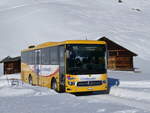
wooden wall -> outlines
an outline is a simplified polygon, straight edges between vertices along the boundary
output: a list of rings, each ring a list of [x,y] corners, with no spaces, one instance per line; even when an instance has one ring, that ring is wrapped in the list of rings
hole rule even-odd
[[[134,70],[133,65],[133,57],[127,56],[129,57],[125,56],[127,57],[119,56],[109,56],[108,63],[108,68],[112,70],[123,70],[121,71],[126,70]]]
[[[125,71],[132,70],[132,71],[134,70],[133,61],[133,57],[136,56],[137,56],[137,54],[129,50],[113,41],[105,37],[103,37],[98,40],[103,41],[105,41],[107,43],[108,55],[108,69],[115,70]]]
[[[12,74],[21,72],[21,66],[20,61],[15,61],[13,62],[4,62],[4,74]]]

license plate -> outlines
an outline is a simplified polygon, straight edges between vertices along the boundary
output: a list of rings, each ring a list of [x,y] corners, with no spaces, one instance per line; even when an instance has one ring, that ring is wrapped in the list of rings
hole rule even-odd
[[[88,90],[93,90],[93,88],[88,88]]]

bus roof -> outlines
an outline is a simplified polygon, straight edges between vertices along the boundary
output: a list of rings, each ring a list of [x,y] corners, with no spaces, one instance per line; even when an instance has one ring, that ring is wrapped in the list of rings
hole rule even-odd
[[[46,42],[38,45],[32,48],[27,48],[29,49],[22,50],[22,52],[34,50],[38,50],[39,49],[48,47],[53,46],[61,45],[70,44],[106,44],[106,42],[105,41],[101,41],[89,40],[66,40],[68,41],[56,42]]]

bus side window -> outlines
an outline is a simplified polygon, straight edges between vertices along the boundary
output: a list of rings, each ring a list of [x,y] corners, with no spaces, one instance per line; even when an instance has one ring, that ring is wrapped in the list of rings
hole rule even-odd
[[[58,65],[59,64],[58,53],[58,47],[51,47],[51,51],[50,56],[51,60],[50,60],[52,65]]]

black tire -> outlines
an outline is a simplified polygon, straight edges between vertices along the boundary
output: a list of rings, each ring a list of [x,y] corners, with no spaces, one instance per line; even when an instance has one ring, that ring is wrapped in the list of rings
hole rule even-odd
[[[65,87],[60,85],[59,93],[64,93],[65,91]]]
[[[51,89],[55,90],[57,92],[58,91],[57,88],[57,84],[56,79],[53,79],[51,83]]]
[[[28,80],[29,84],[32,85],[33,85],[33,82],[32,77],[33,76],[29,75]]]
[[[104,94],[109,94],[110,92],[110,88],[108,84],[108,87]]]

